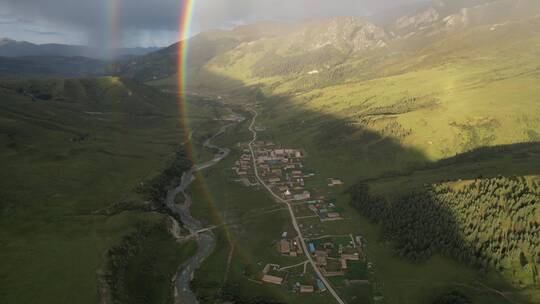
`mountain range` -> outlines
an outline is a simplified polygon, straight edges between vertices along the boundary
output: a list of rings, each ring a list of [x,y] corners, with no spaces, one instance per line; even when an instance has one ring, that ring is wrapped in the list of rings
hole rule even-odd
[[[328,19],[311,20],[295,23],[263,22],[236,28],[231,31],[217,30],[204,32],[190,39],[190,56],[189,65],[195,69],[202,69],[212,58],[216,62],[233,52],[246,54],[261,53],[265,55],[272,53],[283,57],[304,56],[316,57],[323,60],[311,65],[325,66],[329,62],[337,61],[327,70],[332,70],[341,67],[359,56],[383,59],[389,54],[413,56],[429,46],[471,30],[491,32],[498,28],[511,27],[526,20],[533,23],[540,12],[540,5],[537,1],[525,0],[487,0],[459,1],[438,0],[419,4],[368,17],[339,17]],[[147,66],[154,66],[156,76],[148,74],[140,79],[161,78],[174,75],[177,50],[181,42],[160,51],[136,58],[122,68],[126,75],[135,76]],[[368,53],[374,50],[381,54]],[[251,65],[252,72],[257,68]],[[279,42],[272,45],[268,42]],[[166,69],[163,65],[171,67]]]
[[[96,59],[120,59],[132,56],[139,56],[154,52],[161,48],[153,47],[144,48],[140,47],[132,48],[121,48],[108,51],[104,51],[96,47],[83,46],[77,45],[53,44],[36,44],[25,41],[18,41],[7,38],[2,38],[0,41],[0,57],[14,57],[37,56],[50,56],[73,57],[86,57]],[[114,54],[114,58],[110,58],[109,52],[110,53]]]
[[[535,99],[534,85],[540,67],[538,57],[540,34],[540,2],[531,0],[486,0],[464,1],[438,0],[407,8],[404,15],[394,14],[392,18],[339,17],[291,23],[266,22],[240,27],[230,31],[220,30],[205,32],[190,39],[187,81],[190,91],[199,92],[217,91],[221,93],[256,90],[266,96],[283,96],[307,109],[314,109],[397,139],[402,144],[420,149],[432,160],[448,157],[485,145],[496,145],[535,140],[539,125],[528,109]],[[115,68],[119,74],[156,85],[174,87],[176,83],[176,59],[181,42],[154,53],[134,58]],[[509,90],[492,95],[493,87],[502,85],[520,89],[521,98],[511,103],[515,98]],[[418,125],[420,121],[427,125],[433,124],[436,128],[427,129]],[[511,109],[516,117],[512,118],[504,114]],[[370,113],[385,112],[383,119]],[[348,139],[354,142],[358,134],[351,134]]]
[[[123,48],[114,50],[104,51],[95,47],[73,45],[55,44],[43,44],[39,45],[24,41],[17,41],[4,38],[0,40],[0,78],[5,79],[18,79],[28,77],[46,77],[50,78],[57,77],[93,77],[111,74],[110,62],[115,61],[120,61],[158,51],[160,48],[155,47],[145,48]]]
[[[77,77],[91,77],[105,75],[109,73],[108,63],[100,60],[84,57],[43,56],[28,56],[24,57],[0,57],[0,79],[42,78]]]

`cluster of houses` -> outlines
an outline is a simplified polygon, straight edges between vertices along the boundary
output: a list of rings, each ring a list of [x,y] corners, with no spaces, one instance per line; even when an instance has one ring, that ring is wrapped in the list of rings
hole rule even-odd
[[[265,283],[277,285],[283,285],[289,278],[288,272],[281,269],[279,265],[275,264],[267,264],[264,268],[262,272],[262,276],[261,281]],[[326,287],[321,280],[317,279],[317,280],[313,282],[315,284],[303,284],[299,282],[294,282],[292,286],[292,291],[298,293],[306,294],[307,293],[313,293],[317,291],[322,292],[326,291]]]
[[[342,220],[343,218],[341,214],[338,209],[334,203],[324,201],[324,200],[319,199],[317,200],[313,200],[307,201],[308,207],[311,210],[317,215],[322,222]]]
[[[314,174],[303,174],[302,168],[303,168],[302,160],[304,155],[302,151],[295,149],[288,149],[276,147],[276,145],[270,142],[259,141],[254,144],[255,152],[255,162],[260,176],[271,188],[275,193],[279,193],[283,199],[294,201],[300,201],[312,198],[310,192],[305,189],[305,179],[314,176]],[[259,185],[253,175],[253,160],[249,149],[244,149],[240,158],[234,165],[233,170],[239,178],[238,180],[247,186]]]
[[[302,247],[299,240],[298,241],[298,237],[296,237],[292,239],[287,238],[287,232],[284,232],[281,239],[277,242],[277,248],[279,253],[286,256],[290,256],[295,257],[302,256],[303,252]]]
[[[350,263],[359,262],[366,263],[363,251],[362,237],[357,236],[354,240],[352,236],[342,236],[342,238],[351,238],[348,243],[329,237],[322,240],[317,240],[309,241],[308,246],[308,252],[314,259],[317,266],[325,277],[336,277],[345,276],[349,270]],[[294,276],[290,276],[286,269],[292,266],[283,268],[276,264],[267,264],[262,271],[261,281],[268,284],[283,285],[289,280],[288,286],[292,286],[293,292],[302,293],[312,293],[317,291],[322,292],[326,290],[325,286],[319,279],[313,280],[312,284],[302,284],[299,282],[294,282]],[[303,252],[297,238],[287,238],[287,233],[283,233],[281,238],[277,243],[278,251],[283,255],[297,256]],[[362,282],[368,283],[364,279]]]
[[[326,199],[317,188],[306,187],[306,182],[308,185],[317,183],[308,180],[316,175],[312,173],[304,173],[303,159],[305,154],[300,150],[282,148],[270,142],[257,141],[254,145],[254,160],[250,150],[244,146],[243,153],[232,169],[238,177],[240,182],[247,186],[255,186],[259,185],[255,175],[255,164],[258,174],[264,183],[268,185],[274,193],[293,205],[302,216],[297,216],[297,220],[317,217],[322,222],[335,221],[344,219],[340,209],[332,202]],[[347,281],[359,266],[367,263],[363,251],[363,246],[361,237],[346,236],[345,241],[339,241],[331,237],[323,239],[313,239],[308,242],[307,254],[311,255],[315,261],[317,266],[325,277],[338,277],[347,275]],[[262,271],[261,281],[265,283],[292,287],[293,292],[304,293],[322,292],[327,289],[321,280],[314,278],[311,284],[305,284],[306,278],[297,277],[299,281],[303,281],[305,283],[295,282],[296,275],[290,275],[287,269],[296,265],[283,268],[275,264],[267,264]],[[297,236],[290,237],[285,231],[275,243],[277,252],[283,256],[300,257],[306,254]],[[327,178],[327,187],[340,187],[344,185],[342,180],[335,178]],[[302,230],[304,224],[299,224]],[[312,212],[315,215],[306,215]]]
[[[337,244],[331,241],[317,243],[313,242],[308,242],[308,248],[309,252],[315,259],[317,265],[325,277],[344,276],[348,269],[348,261],[359,261],[364,257],[363,255],[362,242],[360,237],[356,237],[356,240],[351,238],[351,242],[346,245],[339,243]]]
[[[295,149],[290,149],[278,148],[272,143],[257,142],[255,145],[256,163],[260,176],[272,189],[275,193],[279,193],[284,199],[297,201],[309,199],[312,195],[305,188],[305,176],[302,171],[303,166],[302,162],[303,158],[303,152]]]
[[[239,179],[237,180],[247,187],[255,186],[259,185],[259,184],[253,173],[252,166],[253,164],[251,154],[249,149],[244,149],[242,154],[239,160],[235,162],[235,165],[231,168],[235,172]]]
[[[262,282],[278,285],[281,285],[285,279],[284,275],[283,277],[284,272],[280,272],[280,266],[276,264],[267,264],[264,268],[262,272],[263,275],[261,279]]]
[[[235,166],[232,168],[236,173],[239,176],[247,176],[250,172],[252,168],[252,162],[250,153],[248,149],[244,149],[242,154],[239,160],[235,162]]]

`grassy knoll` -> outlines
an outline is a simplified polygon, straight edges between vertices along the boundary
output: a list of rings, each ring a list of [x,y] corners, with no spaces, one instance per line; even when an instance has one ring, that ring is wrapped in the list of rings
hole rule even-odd
[[[98,281],[106,265],[105,253],[120,243],[123,237],[136,231],[138,224],[162,223],[163,215],[147,212],[149,206],[135,190],[136,186],[151,179],[167,167],[182,139],[183,134],[174,100],[153,89],[116,78],[3,82],[0,86],[0,182],[0,241],[1,245],[0,258],[3,262],[0,268],[0,303],[34,303],[37,299],[44,303],[70,302],[75,303],[97,303],[100,296]],[[178,249],[173,241],[156,237],[157,250],[170,246],[176,249],[163,254],[176,254]],[[170,268],[176,268],[180,261],[169,258],[162,260]],[[129,206],[130,211],[122,212],[125,208],[116,206]]]

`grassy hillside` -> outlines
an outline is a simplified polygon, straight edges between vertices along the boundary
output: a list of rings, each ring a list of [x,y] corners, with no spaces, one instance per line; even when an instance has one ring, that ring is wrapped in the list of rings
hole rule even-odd
[[[232,31],[218,30],[214,30],[201,33],[189,39],[189,42],[179,42],[157,52],[152,53],[117,64],[116,69],[118,73],[126,77],[133,78],[142,81],[149,81],[168,78],[173,81],[176,75],[178,63],[178,55],[179,49],[187,43],[190,51],[190,58],[186,68],[191,73],[197,75],[201,72],[201,68],[216,56],[227,52],[239,46],[264,37],[272,37],[288,31],[290,26],[286,24],[271,22],[260,22],[252,25],[238,27]],[[169,85],[173,85],[177,82],[173,82]]]
[[[243,68],[249,66],[243,59],[221,68],[218,64],[207,66],[212,72],[226,78],[239,79],[247,85],[264,83],[267,94],[289,96],[287,105],[308,111],[332,116],[344,121],[359,129],[366,129],[399,141],[401,145],[421,150],[431,160],[445,158],[482,146],[517,143],[538,140],[535,130],[539,127],[539,112],[537,95],[534,89],[538,84],[538,62],[539,20],[535,18],[505,26],[492,31],[490,26],[477,28],[447,37],[411,54],[403,53],[387,59],[375,54],[364,59],[349,58],[345,64],[336,64],[340,59],[332,59],[334,55],[329,50],[323,57],[313,54],[313,61],[309,56],[291,57],[276,63],[263,52],[256,53],[243,50],[250,57],[261,57],[253,61],[251,72]],[[346,141],[354,143],[356,133]],[[259,78],[264,70],[269,77]],[[332,69],[326,69],[324,65],[333,65]],[[269,42],[265,45],[282,44]],[[241,55],[228,54],[233,58]],[[309,75],[311,70],[319,73]],[[287,67],[288,72],[279,66]]]
[[[47,56],[41,57],[20,57],[14,58],[0,57],[0,78],[5,79],[18,79],[32,77],[90,77],[107,75],[108,68],[106,63],[99,60],[82,57],[69,57]]]
[[[533,177],[480,179],[438,184],[427,186],[421,191],[388,201],[383,198],[372,196],[366,184],[357,186],[352,190],[353,205],[372,220],[380,222],[387,237],[395,243],[397,253],[403,257],[416,262],[423,261],[438,253],[453,257],[462,262],[486,270],[495,269],[507,277],[515,286],[538,288],[539,241],[538,236],[540,210],[538,204],[540,197],[538,175]]]
[[[473,206],[492,206],[502,197],[474,195],[460,192],[445,195],[449,181],[478,180],[482,184],[491,184],[498,175],[520,180],[539,175],[540,105],[537,89],[540,85],[540,7],[536,0],[473,1],[436,1],[385,24],[384,31],[360,18],[336,18],[324,21],[302,23],[286,32],[242,43],[207,60],[202,66],[192,67],[189,74],[189,90],[229,96],[231,100],[258,105],[258,124],[266,129],[259,138],[272,140],[288,147],[304,149],[308,154],[307,165],[324,177],[342,177],[348,185],[367,182],[374,193],[383,197],[380,202],[386,213],[398,218],[402,207],[390,208],[384,202],[399,201],[429,187],[445,190],[426,206],[418,199],[422,211],[442,205],[446,207],[458,199]],[[370,252],[383,280],[390,291],[387,298],[390,303],[423,302],[435,290],[443,290],[459,285],[461,289],[476,288],[478,282],[508,293],[515,301],[534,302],[539,298],[532,262],[537,251],[536,243],[527,243],[526,263],[520,263],[518,247],[536,231],[535,208],[525,219],[509,197],[508,209],[482,213],[505,221],[508,232],[527,220],[530,230],[524,235],[497,238],[482,225],[471,224],[479,217],[477,210],[456,205],[455,225],[465,232],[466,243],[474,243],[475,237],[467,233],[474,231],[485,243],[475,254],[488,274],[478,272],[478,267],[465,267],[459,254],[446,253],[443,245],[429,249],[435,253],[419,264],[411,264],[395,254],[404,246],[389,245],[388,238],[377,224],[362,217],[352,217],[359,222],[345,227],[365,233],[371,245]],[[157,86],[175,86],[175,74],[150,82]],[[337,200],[344,209],[350,201],[349,193],[342,193]],[[504,247],[508,256],[496,259],[490,252]],[[473,297],[479,303],[494,303],[483,294]],[[437,229],[418,236],[437,240]],[[412,221],[411,228],[435,229]],[[420,212],[420,219],[434,215]],[[498,302],[506,303],[506,299],[497,295]],[[523,289],[515,292],[508,284]],[[486,294],[485,286],[475,290]]]
[[[283,34],[263,37],[214,54],[201,62],[199,53],[194,51],[189,76],[190,90],[237,93],[248,88],[259,89],[268,97],[278,96],[288,101],[280,105],[271,105],[282,121],[299,119],[293,115],[308,112],[330,116],[350,125],[350,133],[340,134],[341,143],[354,147],[361,146],[365,149],[377,149],[378,142],[362,137],[364,129],[397,142],[404,147],[417,150],[424,155],[416,161],[432,161],[453,156],[480,147],[540,140],[536,130],[540,128],[538,98],[535,89],[538,85],[540,26],[540,6],[534,1],[519,1],[498,0],[486,5],[471,3],[467,6],[471,19],[457,28],[448,25],[445,16],[457,18],[460,13],[453,3],[438,9],[438,19],[424,26],[424,30],[410,28],[411,33],[397,37],[359,18],[341,18],[301,24]],[[151,82],[159,86],[175,85],[175,75]],[[218,37],[238,37],[234,30]],[[280,107],[286,109],[293,107],[299,111],[280,113]]]
[[[156,90],[120,78],[102,78],[98,79],[21,81],[1,82],[0,87],[0,237],[2,267],[0,271],[0,303],[33,303],[37,300],[46,303],[96,303],[103,294],[102,284],[107,264],[107,252],[121,245],[125,237],[136,232],[142,226],[158,227],[138,244],[143,251],[128,263],[128,287],[142,292],[157,292],[161,298],[170,296],[169,279],[157,281],[146,290],[141,290],[140,278],[129,274],[133,268],[144,267],[150,274],[156,269],[175,269],[181,261],[180,257],[167,256],[150,262],[148,257],[178,253],[185,250],[165,234],[165,215],[150,211],[155,208],[145,201],[146,197],[134,191],[140,183],[150,181],[168,166],[183,139],[181,123],[175,99]]]

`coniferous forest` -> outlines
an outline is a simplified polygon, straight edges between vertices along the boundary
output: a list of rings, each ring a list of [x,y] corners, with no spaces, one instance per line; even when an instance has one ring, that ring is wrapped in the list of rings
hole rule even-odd
[[[392,200],[370,194],[367,184],[356,185],[352,191],[352,205],[371,220],[381,224],[387,238],[393,241],[397,254],[411,261],[420,262],[436,254],[441,254],[476,267],[483,272],[494,270],[511,279],[513,284],[520,287],[539,286],[538,267],[540,263],[540,193],[538,185],[524,177],[498,177],[471,181],[426,185],[423,190],[401,196]]]

